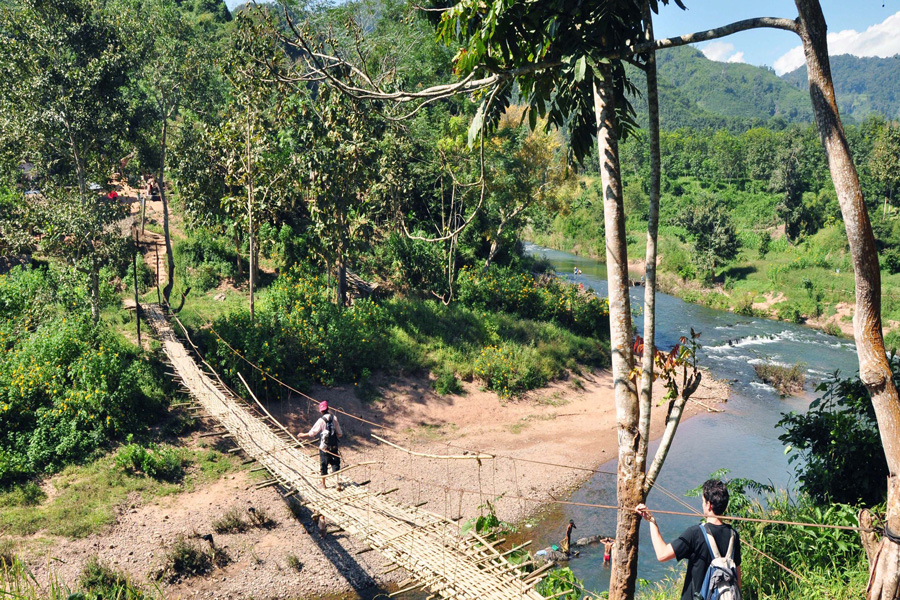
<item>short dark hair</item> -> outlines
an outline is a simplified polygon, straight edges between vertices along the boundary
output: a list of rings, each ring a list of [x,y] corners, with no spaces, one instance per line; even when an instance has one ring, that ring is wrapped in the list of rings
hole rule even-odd
[[[714,514],[719,515],[724,514],[727,509],[729,501],[729,493],[727,487],[721,480],[715,479],[709,479],[703,485],[703,498],[708,501]]]

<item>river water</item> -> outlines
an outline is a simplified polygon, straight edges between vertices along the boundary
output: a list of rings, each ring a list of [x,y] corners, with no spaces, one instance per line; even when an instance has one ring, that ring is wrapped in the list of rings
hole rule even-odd
[[[690,304],[668,295],[657,294],[657,347],[669,350],[683,336],[689,336],[690,328],[702,333],[698,362],[717,378],[729,380],[732,392],[722,414],[699,414],[680,425],[658,481],[661,487],[679,496],[703,483],[713,471],[726,468],[731,478],[747,478],[790,490],[795,484],[793,466],[789,466],[776,426],[783,412],[807,410],[816,383],[838,369],[846,377],[856,372],[858,366],[854,343],[801,326],[755,317],[747,317]],[[615,536],[615,512],[572,506],[554,507],[539,523],[524,532],[534,540],[532,547],[538,549],[558,542],[564,535],[565,524],[572,518],[577,525],[573,538],[598,534]],[[560,276],[607,296],[606,266],[594,260],[528,244],[527,252],[547,257]],[[759,381],[752,365],[761,361],[791,364],[800,361],[807,366],[806,394],[791,398],[780,398],[773,388]],[[588,590],[607,591],[610,571],[602,562],[603,546],[587,546],[569,565]],[[682,570],[673,573],[673,563],[657,563],[646,525],[642,525],[638,578],[656,582],[670,575],[681,577]],[[615,476],[598,473],[570,498],[576,502],[616,505]],[[698,520],[694,518],[662,515],[657,519],[664,539],[669,542]],[[650,508],[686,512],[685,508],[654,489],[646,502]],[[635,287],[631,295],[633,310],[643,307],[643,287]],[[599,469],[613,473],[617,464],[613,460]],[[700,511],[699,498],[683,499]],[[639,333],[642,328],[642,316],[635,317]],[[651,459],[656,449],[656,443],[650,449]],[[577,266],[581,274],[572,273]]]

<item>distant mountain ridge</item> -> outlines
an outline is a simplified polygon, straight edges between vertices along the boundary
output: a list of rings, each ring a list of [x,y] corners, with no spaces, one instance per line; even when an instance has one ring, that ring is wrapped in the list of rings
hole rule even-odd
[[[900,54],[888,58],[866,57],[858,57],[850,55],[841,55],[829,57],[841,116],[850,117],[858,121],[873,113],[880,114],[892,120],[900,120]],[[782,76],[783,80],[798,89],[807,90],[807,72],[805,66]]]
[[[658,52],[661,124],[664,129],[671,130],[683,127],[695,129],[727,129],[737,133],[755,127],[782,128],[793,123],[812,123],[813,117],[807,86],[805,67],[779,78],[772,69],[741,63],[725,63],[710,60],[694,47],[681,47]],[[830,57],[842,117],[849,122],[858,122],[873,112],[894,120],[900,118],[900,55],[887,59],[854,57],[846,55]],[[633,99],[641,124],[645,126],[645,78],[635,68],[631,72],[632,80],[641,91],[642,98]]]

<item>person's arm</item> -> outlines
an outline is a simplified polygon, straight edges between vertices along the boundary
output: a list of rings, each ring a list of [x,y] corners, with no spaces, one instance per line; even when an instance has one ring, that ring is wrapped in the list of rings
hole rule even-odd
[[[335,431],[339,439],[340,438],[341,438],[343,434],[342,435],[342,430],[338,420],[336,416],[333,416],[334,423],[335,427]]]
[[[308,437],[313,438],[317,436],[321,433],[323,424],[321,419],[318,419],[314,425],[307,434]]]
[[[639,516],[648,521],[650,525],[651,539],[658,562],[664,562],[674,559],[676,555],[672,545],[665,542],[662,536],[655,519],[644,504],[639,504],[635,509]]]
[[[740,590],[741,585],[742,577],[740,564],[736,566],[737,576],[737,581],[738,587]]]

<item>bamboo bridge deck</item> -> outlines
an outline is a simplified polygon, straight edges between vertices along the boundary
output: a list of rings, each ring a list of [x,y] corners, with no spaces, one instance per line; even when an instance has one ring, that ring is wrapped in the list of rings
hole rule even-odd
[[[319,514],[408,572],[416,582],[405,590],[422,589],[446,599],[473,600],[539,600],[543,598],[535,589],[545,571],[545,567],[529,573],[507,561],[503,552],[473,531],[460,535],[458,525],[445,517],[420,508],[393,502],[382,492],[373,491],[340,473],[342,492],[334,486],[321,489],[317,449],[306,442],[301,442],[271,416],[262,405],[255,406],[234,395],[210,368],[203,370],[178,337],[159,305],[143,305],[142,312],[153,328],[177,376],[195,401],[224,428],[223,435],[228,435],[251,458],[267,469],[273,479],[261,485],[278,485],[286,495],[293,495],[314,514]]]

